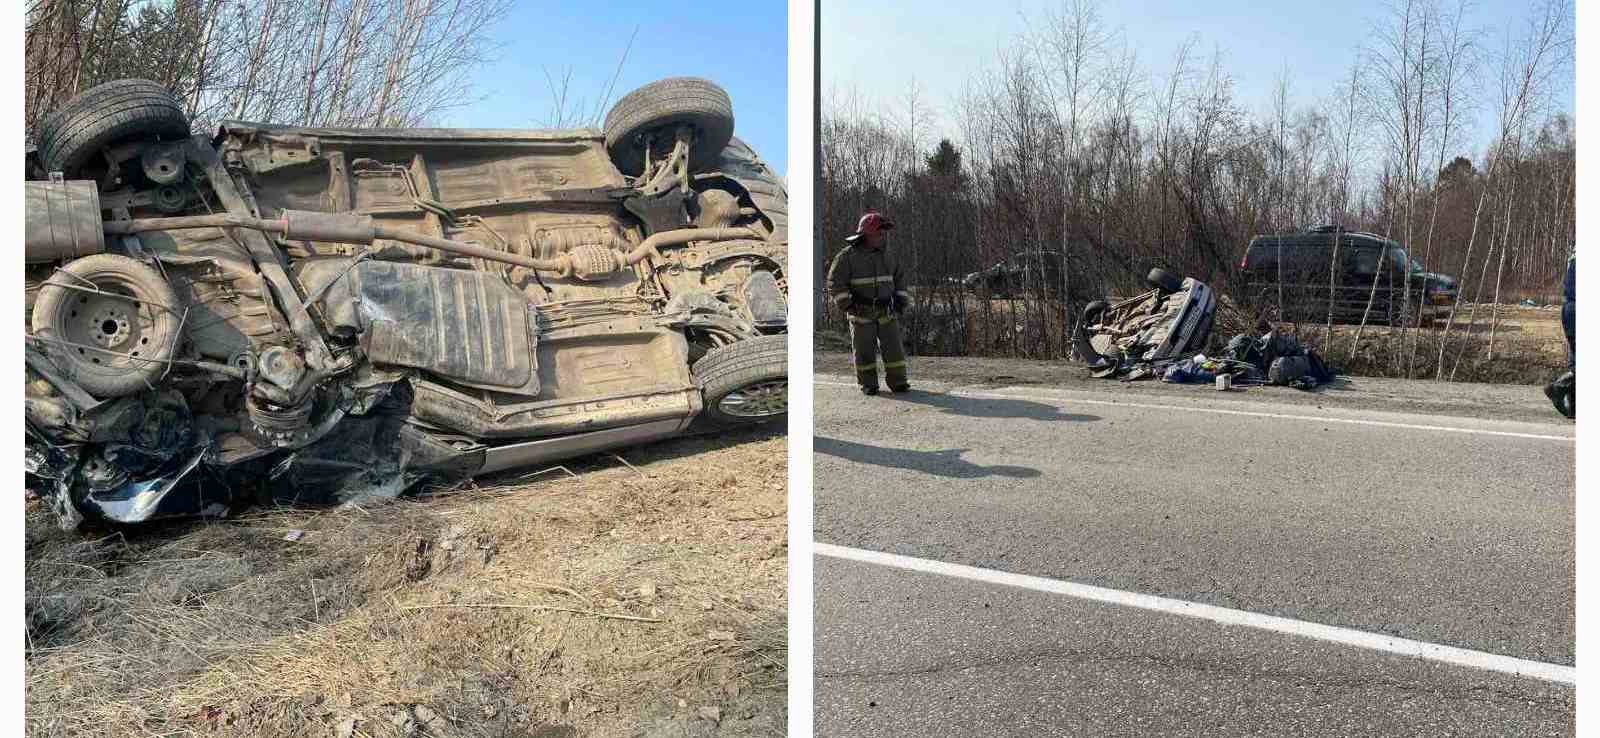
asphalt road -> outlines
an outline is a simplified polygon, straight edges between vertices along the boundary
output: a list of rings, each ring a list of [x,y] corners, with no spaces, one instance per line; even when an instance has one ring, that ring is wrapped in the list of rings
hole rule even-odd
[[[1400,384],[1390,413],[1328,393],[1314,402],[1260,389],[1224,396],[1203,387],[1137,389],[962,387],[923,381],[911,396],[862,398],[844,376],[822,374],[815,396],[815,538],[819,542],[1158,596],[1549,664],[1574,665],[1574,428],[1569,421],[1528,412],[1498,421],[1475,409],[1452,416],[1438,397],[1409,403]],[[818,556],[816,574],[816,722],[818,735],[1571,735],[1574,691],[1564,684],[1046,592]]]

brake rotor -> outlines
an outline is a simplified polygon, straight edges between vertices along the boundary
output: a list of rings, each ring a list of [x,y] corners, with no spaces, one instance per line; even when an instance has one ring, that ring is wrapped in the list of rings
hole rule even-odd
[[[165,185],[158,188],[154,193],[153,198],[155,206],[164,212],[171,214],[182,212],[188,206],[188,196],[178,187],[171,185]]]

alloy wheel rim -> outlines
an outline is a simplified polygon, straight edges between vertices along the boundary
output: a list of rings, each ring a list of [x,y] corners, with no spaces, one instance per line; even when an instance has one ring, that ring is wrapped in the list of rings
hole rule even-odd
[[[743,386],[727,394],[718,403],[719,410],[727,415],[739,417],[769,417],[787,413],[787,380],[783,379],[758,382]]]

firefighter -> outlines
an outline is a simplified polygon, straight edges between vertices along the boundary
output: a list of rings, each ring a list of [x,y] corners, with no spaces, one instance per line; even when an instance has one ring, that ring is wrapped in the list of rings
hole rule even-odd
[[[1575,320],[1576,316],[1575,299],[1576,288],[1575,273],[1575,251],[1569,257],[1564,283],[1564,302],[1562,312],[1562,321],[1563,329],[1569,348],[1569,364],[1568,371],[1546,386],[1544,391],[1559,413],[1569,418],[1575,418]]]
[[[910,299],[898,261],[887,249],[885,232],[893,229],[894,223],[876,211],[869,211],[861,216],[855,233],[846,238],[848,245],[835,258],[828,272],[826,288],[834,305],[845,313],[849,321],[853,347],[853,361],[860,390],[867,395],[876,395],[878,391],[877,357],[881,349],[885,379],[889,389],[895,394],[910,391],[899,317],[909,304]]]

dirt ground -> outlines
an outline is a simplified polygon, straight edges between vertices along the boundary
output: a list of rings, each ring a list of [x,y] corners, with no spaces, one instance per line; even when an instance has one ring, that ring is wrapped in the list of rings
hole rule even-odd
[[[228,521],[175,523],[122,532],[64,533],[36,500],[27,508],[27,725],[32,736],[529,736],[781,736],[786,727],[786,453],[783,435],[742,433],[729,436],[684,439],[583,459],[544,473],[486,482],[439,496],[333,509],[257,511]]]

